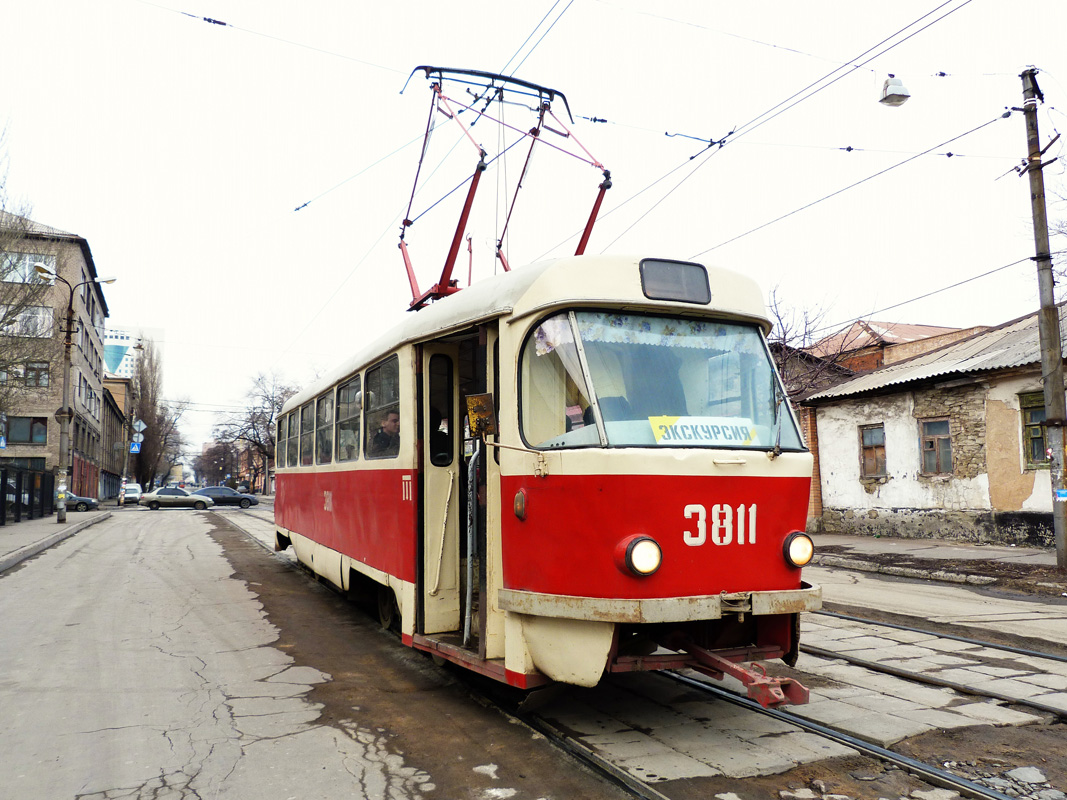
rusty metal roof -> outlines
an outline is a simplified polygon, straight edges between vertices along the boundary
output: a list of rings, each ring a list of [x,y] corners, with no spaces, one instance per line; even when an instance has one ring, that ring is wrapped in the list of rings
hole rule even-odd
[[[808,352],[821,357],[825,357],[841,352],[855,350],[873,346],[882,346],[906,343],[927,338],[955,332],[962,329],[937,326],[882,322],[860,320],[845,329],[822,339],[809,348]]]
[[[885,393],[897,386],[953,376],[963,376],[1040,364],[1038,317],[1036,312],[943,347],[862,375],[811,396],[806,401],[815,402],[869,393]],[[1059,305],[1061,342],[1066,338],[1064,305]]]

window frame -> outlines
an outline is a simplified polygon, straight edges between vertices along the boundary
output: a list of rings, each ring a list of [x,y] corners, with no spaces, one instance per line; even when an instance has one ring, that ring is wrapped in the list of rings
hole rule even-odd
[[[919,420],[920,446],[920,474],[927,476],[949,476],[953,474],[954,455],[952,445],[952,423],[950,418],[946,416],[923,418]],[[948,434],[930,434],[926,432],[926,425],[943,422],[948,424]],[[948,440],[948,453],[950,462],[946,470],[941,462],[940,442]],[[926,451],[934,451],[938,471],[929,471],[926,467]],[[928,448],[926,443],[933,443],[932,447]]]
[[[1048,451],[1047,430],[1045,419],[1046,412],[1043,391],[1019,393],[1020,421],[1024,463],[1028,469],[1045,469],[1050,467],[1050,461],[1047,455]],[[1040,439],[1042,459],[1033,459],[1033,442]],[[1028,412],[1040,412],[1041,420],[1029,419]],[[1035,430],[1039,435],[1034,436]]]
[[[314,465],[314,456],[315,408],[313,400],[300,407],[299,450],[299,465],[303,467]]]
[[[315,400],[315,464],[329,464],[333,462],[333,430],[335,415],[335,400],[334,391],[332,388]]]
[[[860,479],[880,479],[888,476],[885,431],[885,422],[880,422],[858,426],[858,431],[860,450]],[[881,444],[868,444],[864,441],[865,434],[870,431],[881,431]],[[874,452],[875,472],[867,472],[868,456],[869,450]],[[877,471],[878,459],[877,450],[881,449],[881,472]]]
[[[336,457],[338,462],[350,462],[359,460],[361,451],[362,429],[361,431],[363,394],[362,390],[362,376],[358,373],[337,387],[337,401],[335,405],[335,435]],[[354,452],[350,455],[346,452],[342,453],[341,432],[353,432],[352,421],[354,421],[354,440],[353,444]],[[342,408],[347,414],[342,417]],[[349,395],[348,399],[342,399]]]
[[[19,416],[9,415],[7,418],[6,427],[4,434],[9,445],[13,444],[39,446],[48,444],[48,417]],[[17,421],[27,420],[27,438],[15,438],[12,434],[12,423]],[[35,431],[43,431],[43,438],[35,438]]]
[[[395,354],[366,369],[364,375],[364,389],[365,397],[363,413],[364,433],[363,453],[365,459],[372,460],[398,458],[400,446],[399,439],[396,452],[376,454],[370,445],[377,430],[372,428],[370,420],[377,420],[379,414],[389,415],[394,409],[402,422],[399,356]],[[396,378],[396,395],[395,399],[385,397],[385,391],[380,388],[378,392],[379,396],[375,396],[375,390],[371,388],[372,377],[388,369],[394,370]]]

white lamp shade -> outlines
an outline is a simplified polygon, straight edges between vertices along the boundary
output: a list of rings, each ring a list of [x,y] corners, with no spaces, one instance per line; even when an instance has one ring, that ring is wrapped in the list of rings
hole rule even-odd
[[[899,106],[906,102],[909,98],[910,94],[899,78],[890,76],[884,83],[879,103],[889,106]]]

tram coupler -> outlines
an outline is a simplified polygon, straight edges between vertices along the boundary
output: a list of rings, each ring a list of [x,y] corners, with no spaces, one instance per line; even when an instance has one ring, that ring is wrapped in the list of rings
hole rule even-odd
[[[747,688],[747,696],[765,708],[775,708],[785,705],[797,705],[806,704],[809,700],[809,690],[793,678],[768,676],[765,669],[761,664],[753,663],[750,670],[739,664],[728,660],[712,652],[691,643],[686,643],[681,648],[698,662],[691,667],[713,678],[720,679],[727,674],[742,682]]]

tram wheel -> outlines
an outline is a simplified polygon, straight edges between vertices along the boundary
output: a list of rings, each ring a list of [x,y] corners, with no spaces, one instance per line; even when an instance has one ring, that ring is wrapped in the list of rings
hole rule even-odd
[[[400,613],[395,594],[392,589],[386,586],[379,586],[378,593],[378,612],[380,625],[383,629],[400,632]]]

